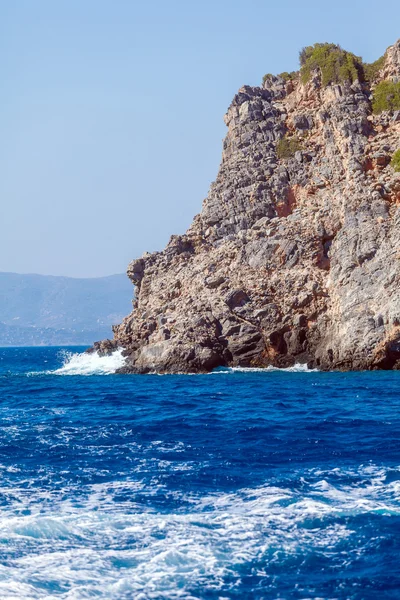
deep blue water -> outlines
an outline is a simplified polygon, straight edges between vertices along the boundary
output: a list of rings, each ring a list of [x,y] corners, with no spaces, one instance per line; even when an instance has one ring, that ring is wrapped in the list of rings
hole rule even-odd
[[[114,357],[103,363],[95,357],[73,357],[70,362],[58,348],[28,349],[0,349],[0,598],[195,599],[399,599],[400,590],[400,373],[236,372],[228,371],[196,376],[125,376],[94,374],[112,370]]]

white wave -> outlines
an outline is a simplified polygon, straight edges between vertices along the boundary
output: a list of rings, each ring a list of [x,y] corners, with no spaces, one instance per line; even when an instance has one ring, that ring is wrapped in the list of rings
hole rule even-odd
[[[122,367],[125,363],[125,359],[122,355],[122,350],[120,349],[107,356],[99,356],[98,352],[90,353],[76,353],[66,352],[64,355],[64,363],[62,367],[53,371],[46,372],[57,375],[106,375],[115,373],[117,369]]]
[[[109,355],[105,356],[100,356],[97,352],[91,353],[73,353],[66,351],[62,352],[63,358],[63,366],[55,370],[28,372],[29,376],[48,374],[59,375],[107,375],[115,373],[116,370],[124,366],[126,360],[122,353],[122,349],[119,349]],[[151,372],[147,375],[157,375],[161,376],[182,375],[199,376],[221,374],[248,373],[265,373],[278,372],[301,373],[311,373],[320,372],[316,369],[309,369],[306,364],[297,363],[291,367],[281,368],[270,366],[263,368],[241,367],[221,367],[208,373],[163,373]]]
[[[280,368],[272,366],[267,367],[268,372],[269,371],[273,371],[292,372],[308,372],[306,373],[315,372],[319,372],[318,369],[312,369],[308,368],[307,364],[296,363],[296,364],[290,367],[284,368]]]
[[[219,367],[212,371],[208,372],[189,372],[191,373],[183,372],[162,373],[155,371],[151,371],[146,374],[148,375],[156,375],[162,377],[181,376],[200,377],[218,374],[250,373],[286,372],[301,373],[312,373],[321,372],[317,369],[309,369],[306,364],[297,363],[291,367],[282,368],[271,366],[262,368],[258,367]]]
[[[282,372],[305,373],[312,373],[319,372],[318,369],[311,369],[307,367],[307,364],[296,363],[296,364],[290,367],[284,368],[269,366],[264,368],[242,367],[225,367],[219,368],[211,372],[211,374],[243,373],[260,372],[258,373],[273,372]]]
[[[165,491],[162,483],[155,481],[150,485],[141,481],[115,481],[88,485],[74,503],[72,488],[61,489],[50,498],[44,498],[31,488],[14,486],[0,489],[1,494],[11,490],[14,498],[0,516],[0,538],[15,558],[0,563],[0,598],[38,598],[72,600],[93,597],[117,600],[132,598],[155,599],[192,598],[189,591],[200,587],[209,592],[220,590],[220,597],[231,597],[226,580],[239,581],[241,565],[254,562],[263,565],[264,575],[267,579],[278,563],[283,572],[287,563],[292,569],[294,560],[301,565],[307,553],[317,553],[331,559],[336,554],[343,555],[343,542],[350,539],[358,554],[371,552],[371,539],[361,537],[356,541],[352,522],[334,521],[338,518],[371,513],[393,515],[400,514],[399,480],[388,481],[387,476],[394,473],[400,476],[400,470],[367,465],[354,470],[304,471],[304,486],[302,490],[270,485],[241,489],[228,493],[218,492],[205,495],[175,492],[175,498],[186,503],[188,511],[176,510],[171,513],[159,512],[144,503],[135,503],[135,494],[149,496]],[[42,595],[49,581],[55,585],[56,593]]]

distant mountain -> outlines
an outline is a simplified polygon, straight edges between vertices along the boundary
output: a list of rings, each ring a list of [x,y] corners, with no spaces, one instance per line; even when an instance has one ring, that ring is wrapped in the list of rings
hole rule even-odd
[[[125,314],[131,310],[132,305],[133,287],[126,275],[122,274],[99,278],[87,278],[83,279],[64,277],[0,272],[0,346],[25,345],[83,345],[90,344],[99,339],[112,336],[111,325],[120,322]]]

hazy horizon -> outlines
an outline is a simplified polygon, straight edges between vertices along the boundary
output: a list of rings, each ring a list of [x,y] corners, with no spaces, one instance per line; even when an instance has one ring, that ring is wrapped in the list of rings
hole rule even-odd
[[[104,275],[82,276],[74,276],[58,274],[48,273],[47,274],[36,272],[23,272],[11,271],[1,270],[0,275],[4,274],[8,275],[27,276],[33,276],[50,278],[52,277],[70,279],[100,279],[124,276],[128,277],[126,272],[114,273],[109,273]]]
[[[3,88],[0,116],[3,141],[1,159],[2,234],[0,238],[0,271],[74,277],[95,277],[123,273],[131,259],[164,247],[171,234],[184,232],[198,212],[218,169],[225,132],[223,116],[237,90],[244,84],[259,85],[264,74],[298,69],[298,51],[304,46],[320,41],[336,42],[368,61],[376,60],[400,35],[398,26],[399,4],[390,0],[380,12],[372,3],[339,1],[333,6],[324,6],[324,19],[321,23],[321,4],[315,1],[272,4],[258,0],[246,4],[225,0],[195,4],[180,1],[144,3],[121,0],[115,4],[104,0],[61,3],[22,0],[17,3],[0,2]]]

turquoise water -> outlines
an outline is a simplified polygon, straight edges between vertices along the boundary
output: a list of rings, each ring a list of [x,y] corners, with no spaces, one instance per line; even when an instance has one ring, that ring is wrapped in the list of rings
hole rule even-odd
[[[0,349],[0,598],[65,599],[97,598],[116,599],[319,598],[383,599],[400,597],[400,372],[338,373],[221,370],[210,375],[176,376],[118,376],[111,373],[122,359],[117,355],[102,360],[95,356],[70,355],[58,348],[28,349]]]

